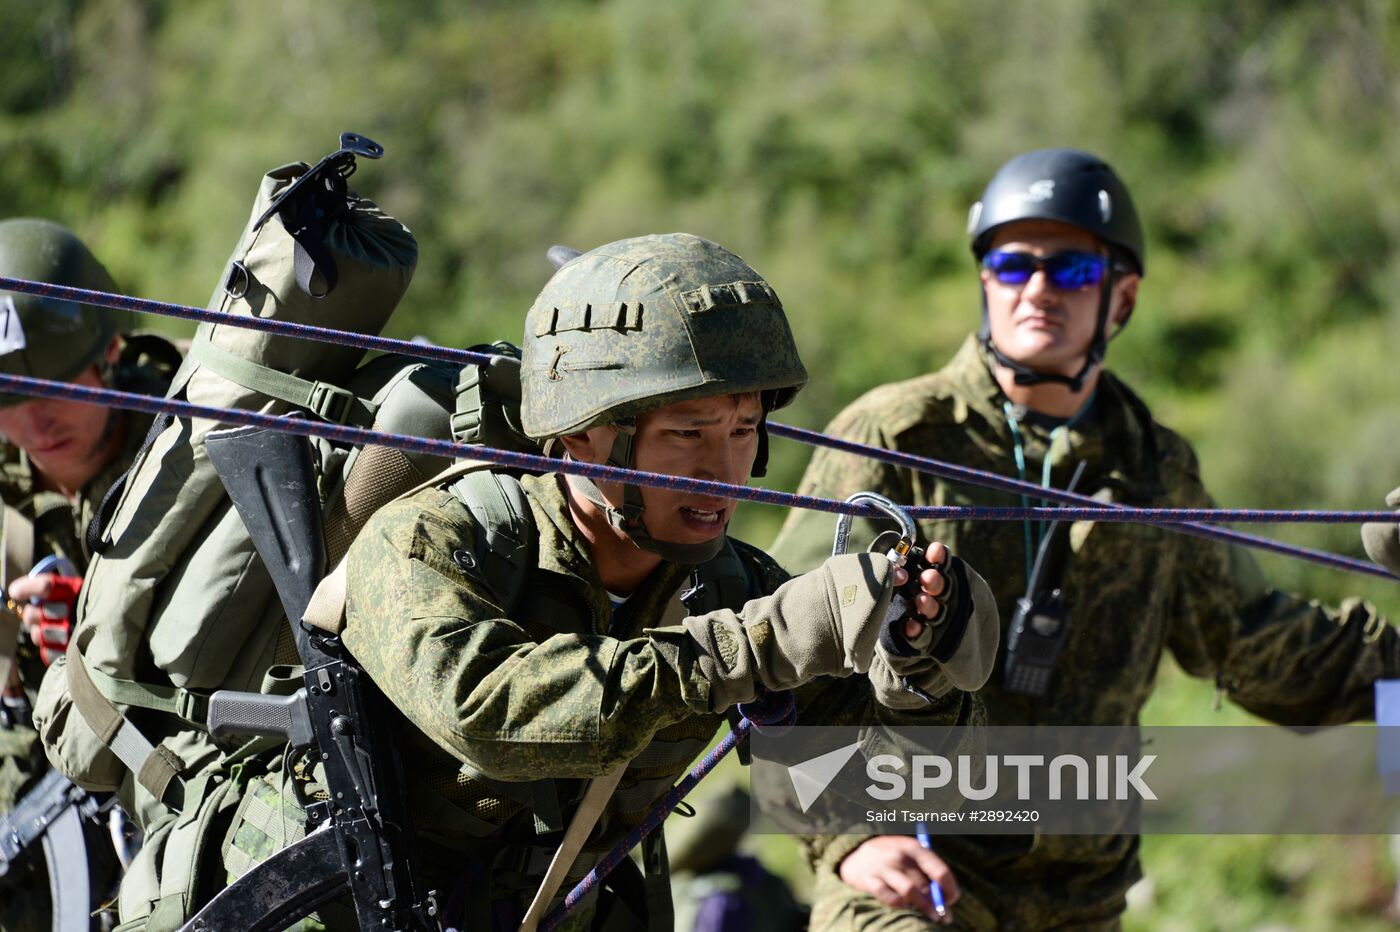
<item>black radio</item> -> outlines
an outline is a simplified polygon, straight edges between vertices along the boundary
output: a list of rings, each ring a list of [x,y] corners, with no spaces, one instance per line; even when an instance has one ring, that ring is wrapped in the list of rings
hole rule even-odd
[[[1055,589],[1042,599],[1020,597],[1008,631],[1003,686],[1009,692],[1037,697],[1044,697],[1048,692],[1055,664],[1067,637],[1069,616],[1060,590]]]
[[[1057,660],[1067,639],[1069,628],[1069,607],[1060,588],[1070,552],[1069,526],[1058,520],[1051,524],[1039,546],[1025,595],[1019,599],[1008,629],[1002,686],[1007,692],[1041,698],[1048,694]],[[1067,489],[1072,492],[1083,472],[1085,464],[1080,462]]]

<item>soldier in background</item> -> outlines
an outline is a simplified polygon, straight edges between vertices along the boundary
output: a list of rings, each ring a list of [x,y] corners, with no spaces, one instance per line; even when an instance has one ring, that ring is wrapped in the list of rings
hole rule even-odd
[[[74,609],[75,585],[89,562],[83,532],[105,493],[130,464],[148,428],[149,417],[80,402],[0,395],[0,498],[3,502],[3,572],[11,617],[0,651],[0,667],[4,667],[4,714],[0,724],[0,813],[8,812],[49,767],[27,713],[48,661],[63,652]],[[159,337],[121,334],[109,310],[15,292],[0,292],[0,373],[163,395],[179,362],[178,350]],[[113,292],[116,287],[105,269],[74,234],[57,224],[33,218],[0,221],[0,276]],[[51,905],[42,852],[34,851],[0,880],[0,930],[48,930],[51,926]],[[91,887],[95,905],[113,893],[121,871],[111,839],[95,826],[88,826]],[[57,572],[29,573],[48,556]],[[55,584],[64,588],[64,598],[50,599]]]
[[[1083,151],[1055,149],[1024,153],[1001,167],[972,211],[969,225],[983,293],[982,328],[941,371],[872,390],[837,416],[826,430],[837,437],[1065,488],[1081,464],[1085,466],[1075,491],[1104,500],[1146,507],[1213,507],[1190,444],[1154,420],[1145,403],[1101,364],[1109,341],[1129,321],[1145,268],[1142,230],[1127,190],[1107,164]],[[1082,522],[1053,535],[1034,523],[929,522],[920,533],[946,543],[979,568],[990,568],[1004,629],[995,673],[982,692],[990,725],[1134,725],[1151,691],[1161,654],[1168,649],[1188,674],[1212,679],[1236,704],[1283,725],[1323,725],[1373,716],[1373,680],[1400,674],[1400,638],[1373,609],[1354,600],[1332,609],[1273,590],[1247,551],[1143,525]],[[906,836],[813,838],[810,853],[817,873],[812,928],[925,928],[928,878],[956,882],[962,893],[956,922],[965,928],[1117,928],[1128,888],[1141,876],[1137,836],[943,836],[934,837],[931,852]],[[1023,505],[1021,497],[967,486],[825,449],[814,456],[801,485],[802,494],[836,497],[870,488],[906,505]],[[820,559],[819,516],[794,511],[772,551],[787,568],[800,572]],[[1028,592],[1033,564],[1042,553],[1050,570]],[[1039,628],[1024,623],[1033,614],[1060,620]],[[1017,615],[1021,598],[1033,610]]]
[[[800,906],[785,880],[772,872],[741,846],[751,824],[751,799],[748,792],[737,785],[696,804],[692,818],[669,820],[665,829],[673,881],[677,932],[796,932],[807,927],[807,912]]]

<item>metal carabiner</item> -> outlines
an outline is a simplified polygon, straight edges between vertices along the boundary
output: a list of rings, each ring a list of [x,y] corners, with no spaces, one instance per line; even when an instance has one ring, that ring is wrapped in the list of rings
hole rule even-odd
[[[895,567],[902,567],[907,563],[910,552],[917,538],[917,526],[907,511],[889,498],[874,492],[862,491],[852,495],[844,501],[848,504],[866,504],[877,508],[899,525],[901,539],[885,554]],[[838,519],[832,551],[834,557],[848,552],[849,531],[854,516],[843,514]]]
[[[923,562],[923,554],[912,552],[917,536],[917,526],[907,511],[889,498],[874,492],[864,491],[853,494],[844,501],[848,504],[865,504],[873,506],[885,514],[899,526],[901,537],[885,554],[894,568],[907,567],[911,578],[895,594],[891,606],[894,611],[884,620],[881,638],[883,643],[896,644],[904,637],[896,634],[896,628],[902,621],[917,595],[919,585],[918,576],[921,570],[930,566]],[[843,514],[838,520],[832,555],[837,556],[847,553],[850,527],[854,516]],[[904,689],[930,705],[936,700],[921,688],[912,683],[908,676],[900,676],[900,682]],[[933,623],[922,619],[925,624]]]

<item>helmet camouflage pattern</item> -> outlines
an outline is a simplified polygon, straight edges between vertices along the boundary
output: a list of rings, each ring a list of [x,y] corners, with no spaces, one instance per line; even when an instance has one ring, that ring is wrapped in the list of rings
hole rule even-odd
[[[522,365],[522,421],[525,432],[536,439],[557,437],[628,419],[644,411],[677,402],[724,394],[763,392],[769,411],[789,403],[807,379],[782,306],[772,288],[742,259],[712,242],[685,233],[636,237],[602,246],[566,262],[545,286],[526,317]]]
[[[117,331],[111,312],[104,308],[11,291],[0,291],[0,373],[68,381],[99,360]],[[104,267],[72,232],[57,224],[43,220],[22,218],[0,221],[0,276],[96,290],[116,291],[114,283]],[[13,404],[25,400],[24,396],[0,395],[0,404]]]

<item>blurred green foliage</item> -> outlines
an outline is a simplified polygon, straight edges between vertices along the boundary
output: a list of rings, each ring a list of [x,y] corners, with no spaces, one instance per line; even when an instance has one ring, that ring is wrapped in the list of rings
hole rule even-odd
[[[201,304],[219,277],[265,169],[330,152],[341,130],[364,132],[387,147],[383,162],[363,163],[354,185],[416,230],[423,252],[417,279],[389,331],[459,345],[518,335],[524,311],[549,272],[542,253],[554,241],[586,248],[625,235],[680,229],[708,236],[747,256],[782,294],[814,381],[785,420],[817,428],[864,389],[939,366],[977,321],[976,287],[964,232],[966,211],[995,166],[1022,149],[1071,144],[1106,156],[1130,184],[1149,233],[1148,275],[1132,325],[1113,345],[1109,360],[1169,423],[1197,443],[1207,482],[1223,505],[1371,508],[1400,478],[1400,412],[1395,347],[1400,346],[1400,64],[1400,6],[1376,0],[1314,4],[1284,0],[961,2],[957,0],[817,0],[509,1],[269,0],[0,0],[0,215],[44,215],[76,228],[133,294]],[[1358,593],[1400,611],[1395,587],[1269,557],[1266,567],[1282,585],[1330,599]],[[1282,528],[1280,537],[1359,555],[1355,528]],[[1213,928],[1187,896],[1160,893],[1163,928]],[[1201,842],[1149,846],[1147,852],[1190,885]],[[772,484],[792,489],[808,451],[776,444]],[[744,535],[764,544],[782,515],[756,506],[740,518]],[[1287,901],[1309,886],[1263,881],[1267,899]],[[1257,867],[1267,856],[1246,847],[1235,854]]]

